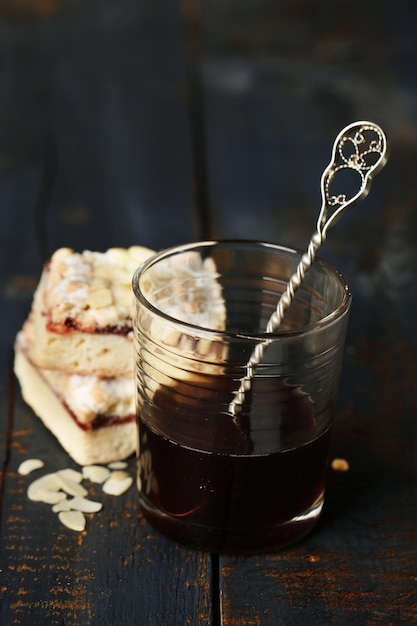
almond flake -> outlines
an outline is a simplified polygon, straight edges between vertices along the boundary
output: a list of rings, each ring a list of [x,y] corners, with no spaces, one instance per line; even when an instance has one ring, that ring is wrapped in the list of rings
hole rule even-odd
[[[65,468],[67,469],[63,469],[56,472],[58,475],[68,479],[76,483],[81,483],[82,479],[83,479],[83,475],[81,472],[74,470],[70,468]]]
[[[31,473],[33,471],[40,468],[44,467],[44,463],[42,460],[38,459],[27,459],[21,463],[18,468],[17,472],[21,475],[27,475]]]
[[[112,471],[111,476],[110,478],[115,481],[121,481],[125,480],[129,476],[125,471],[121,470],[114,470],[116,471]]]
[[[343,458],[336,458],[332,460],[331,466],[333,470],[341,472],[345,472],[349,470],[350,466],[347,460]]]
[[[118,496],[127,491],[130,487],[133,481],[131,476],[127,475],[123,478],[119,477],[114,477],[115,472],[114,471],[110,478],[105,482],[103,486],[103,490],[106,494]],[[121,474],[123,472],[117,472],[117,474]]]
[[[47,474],[37,479],[30,484],[27,491],[28,498],[33,501],[43,501],[43,493],[47,491],[50,492],[57,492],[60,490],[61,486],[55,473],[50,473],[52,474]]]
[[[63,511],[70,511],[71,509],[69,502],[67,498],[66,498],[57,503],[52,506],[52,510],[55,514],[56,513]]]
[[[59,482],[59,486],[68,494],[74,496],[85,496],[89,493],[83,486],[73,480],[68,478],[64,475],[57,474],[57,481]]]
[[[94,483],[100,484],[105,482],[109,478],[110,474],[110,470],[106,467],[101,466],[97,465],[92,465],[88,466],[84,466],[82,469],[83,476],[87,479]]]
[[[74,498],[68,501],[69,507],[70,505],[71,510],[80,511],[84,513],[94,513],[100,511],[102,508],[102,503],[95,501],[90,500],[86,498],[79,496],[75,496]]]
[[[124,461],[115,461],[108,464],[108,468],[109,468],[112,470],[121,470],[126,468],[127,467],[127,463]]]
[[[51,491],[44,489],[39,492],[40,501],[47,504],[55,504],[60,502],[66,499],[67,497],[65,493],[61,491]]]
[[[110,289],[104,288],[100,288],[98,289],[90,290],[86,301],[88,305],[92,308],[102,308],[107,307],[113,304],[113,298]]]
[[[83,513],[79,511],[72,511],[62,511],[58,513],[59,519],[63,525],[72,530],[79,531],[84,531],[86,523],[86,519]]]

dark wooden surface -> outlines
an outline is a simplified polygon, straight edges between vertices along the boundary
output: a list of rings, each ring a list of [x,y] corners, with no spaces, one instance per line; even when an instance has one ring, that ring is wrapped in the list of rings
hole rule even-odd
[[[417,75],[416,4],[410,0],[353,2],[285,0],[223,0],[174,2],[158,0],[3,0],[0,4],[0,156],[1,368],[0,461],[1,465],[0,624],[55,625],[238,625],[417,624],[417,304],[416,300],[417,234]],[[26,499],[27,482],[16,471],[21,459],[42,456],[51,472],[72,463],[24,403],[10,369],[14,337],[27,314],[44,259],[62,244],[80,250],[137,244],[158,248],[206,237],[255,238],[303,247],[307,244],[320,204],[319,179],[329,160],[332,141],[343,126],[358,119],[372,119],[384,128],[392,145],[389,163],[373,184],[370,196],[332,231],[320,255],[338,265],[352,285],[353,301],[331,456],[345,457],[351,465],[348,473],[329,472],[326,504],[319,526],[307,539],[281,552],[247,558],[219,557],[191,552],[157,535],[140,517],[134,490],[117,499],[107,498],[104,510],[89,520],[85,534],[65,530],[48,508]]]

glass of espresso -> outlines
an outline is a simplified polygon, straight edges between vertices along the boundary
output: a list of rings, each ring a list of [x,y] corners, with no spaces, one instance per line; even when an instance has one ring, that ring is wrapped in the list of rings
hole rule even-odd
[[[166,250],[151,257],[136,272],[132,280],[135,298],[134,321],[138,435],[138,484],[142,514],[157,531],[185,545],[210,552],[247,554],[281,548],[302,538],[315,526],[323,505],[330,433],[333,420],[351,297],[347,283],[341,273],[327,263],[316,258],[275,333],[265,333],[266,325],[303,253],[272,244],[242,241],[198,242]],[[268,344],[243,396],[236,403],[236,394],[247,371],[247,364],[256,347],[267,340]]]

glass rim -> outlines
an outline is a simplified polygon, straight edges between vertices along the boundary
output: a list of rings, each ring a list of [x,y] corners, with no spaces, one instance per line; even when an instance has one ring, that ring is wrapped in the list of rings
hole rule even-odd
[[[349,285],[343,273],[332,264],[319,256],[315,257],[312,266],[318,263],[328,272],[337,278],[342,288],[342,296],[340,304],[332,311],[315,322],[299,328],[291,329],[278,329],[274,332],[260,331],[253,333],[212,329],[185,321],[173,317],[150,302],[142,292],[139,286],[140,279],[145,272],[161,260],[183,253],[203,248],[209,249],[218,246],[235,247],[242,246],[248,248],[257,246],[275,251],[288,253],[301,257],[306,252],[300,249],[257,240],[243,239],[221,239],[217,240],[203,240],[169,247],[154,253],[141,264],[135,271],[132,278],[132,288],[135,299],[144,305],[148,310],[175,325],[219,338],[244,339],[261,342],[267,340],[283,338],[298,337],[321,330],[331,325],[348,313],[352,297]]]

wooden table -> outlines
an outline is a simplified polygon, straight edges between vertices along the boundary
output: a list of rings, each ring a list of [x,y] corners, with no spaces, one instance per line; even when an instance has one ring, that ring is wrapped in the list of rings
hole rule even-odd
[[[1,367],[0,460],[1,464],[0,619],[1,625],[231,625],[417,624],[417,426],[416,175],[417,138],[415,5],[412,1],[351,3],[260,0],[199,2],[35,0],[5,0],[0,7],[0,55]],[[326,504],[318,528],[301,543],[280,552],[245,558],[194,553],[159,536],[141,518],[134,489],[117,498],[108,497],[103,510],[89,521],[85,533],[67,531],[46,506],[27,500],[28,479],[17,474],[18,464],[27,457],[43,457],[50,471],[74,465],[25,404],[12,373],[13,340],[27,314],[43,263],[58,246],[97,250],[135,244],[158,248],[203,238],[250,238],[306,247],[320,204],[319,179],[329,160],[332,141],[342,127],[360,118],[379,122],[390,138],[390,163],[374,181],[370,196],[341,220],[320,253],[339,267],[352,285],[353,302],[330,458],[340,457],[349,461],[349,472],[329,471]]]

